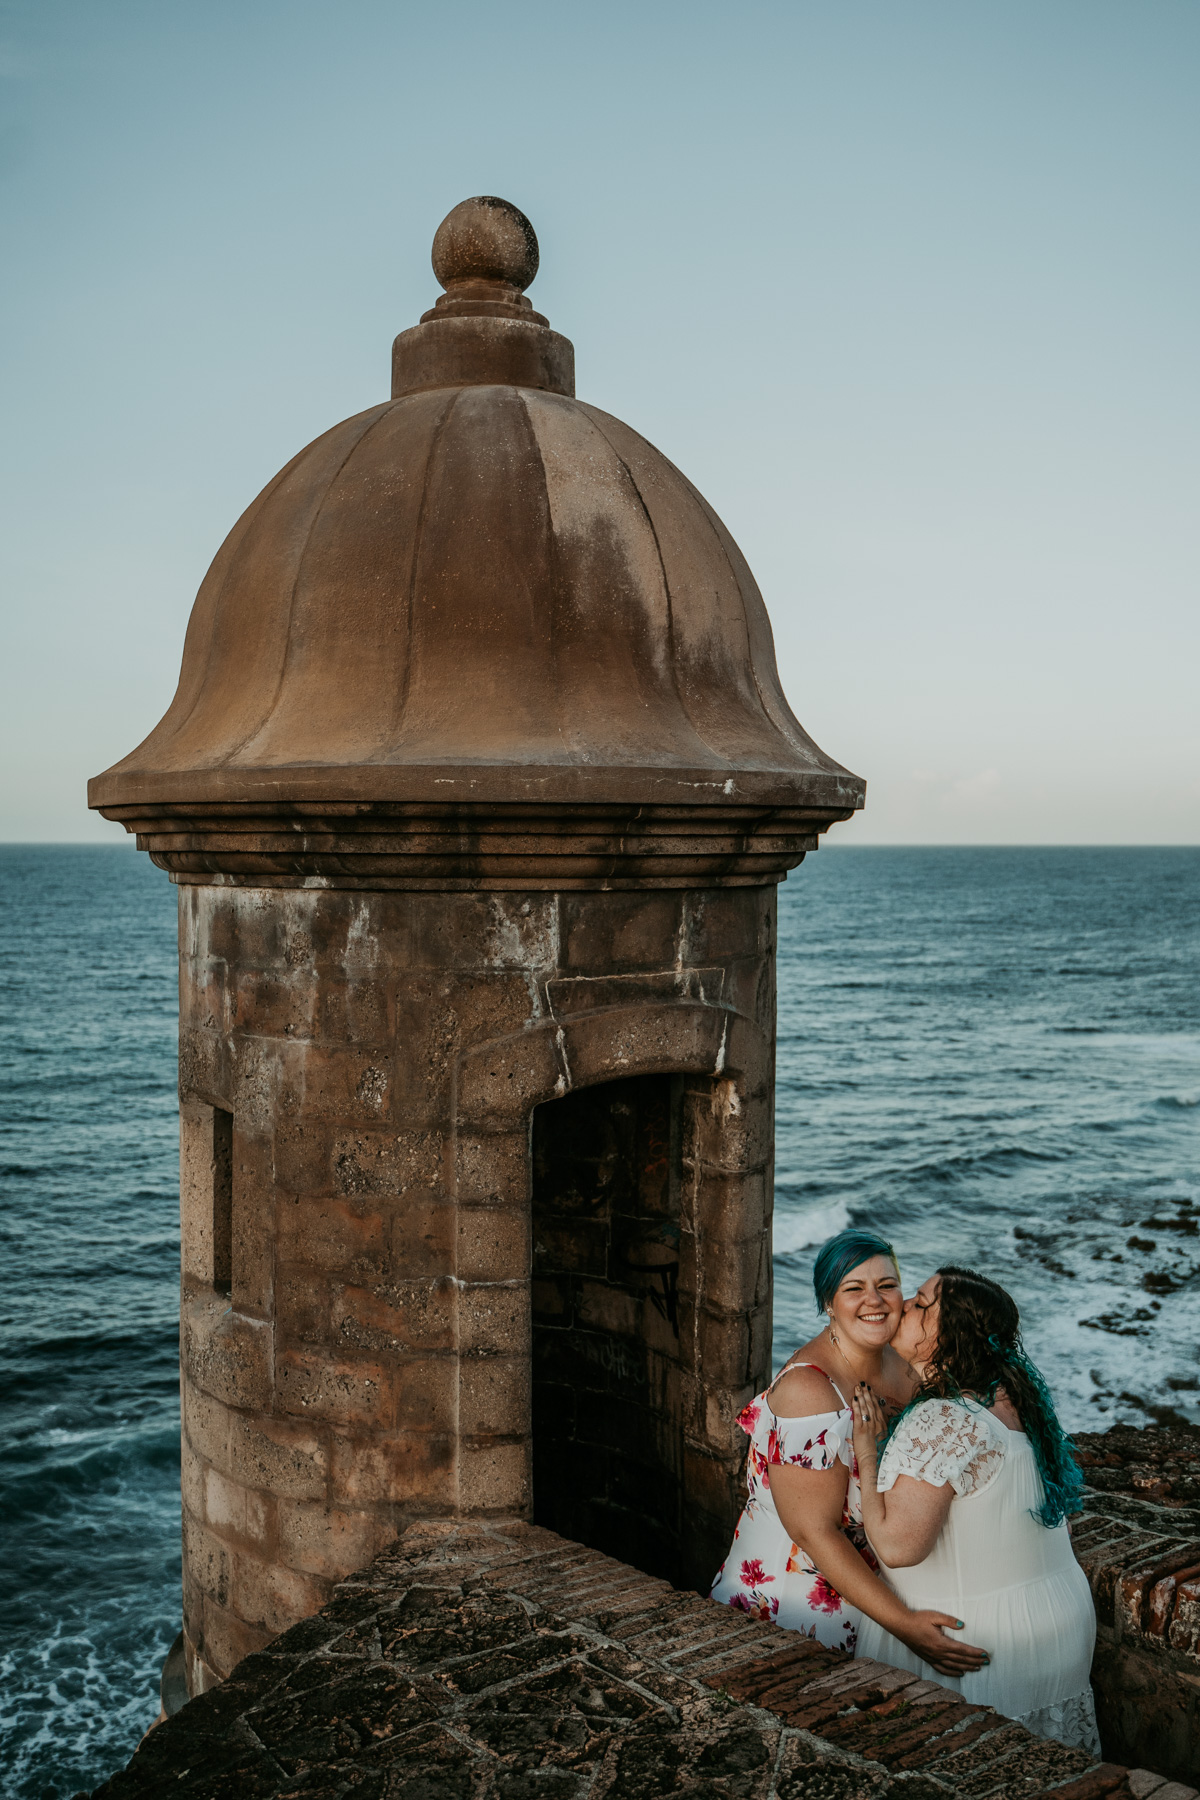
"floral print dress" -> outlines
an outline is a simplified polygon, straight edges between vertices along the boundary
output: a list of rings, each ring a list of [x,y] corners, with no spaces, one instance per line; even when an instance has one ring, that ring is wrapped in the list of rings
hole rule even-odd
[[[850,1408],[801,1418],[778,1418],[770,1407],[773,1384],[744,1408],[737,1421],[750,1438],[747,1472],[748,1498],[735,1531],[733,1544],[713,1583],[712,1597],[758,1619],[772,1621],[829,1645],[855,1652],[861,1613],[848,1604],[783,1528],[770,1493],[770,1471],[773,1466],[795,1465],[818,1472],[831,1469],[839,1459],[849,1471],[841,1528],[873,1571],[879,1567],[868,1545],[862,1523],[860,1488],[852,1445],[853,1420]],[[791,1363],[787,1368],[818,1365]]]

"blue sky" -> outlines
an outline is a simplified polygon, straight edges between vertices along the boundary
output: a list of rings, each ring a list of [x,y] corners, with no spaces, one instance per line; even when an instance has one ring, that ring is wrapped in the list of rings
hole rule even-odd
[[[627,419],[681,465],[727,520],[763,585],[792,706],[825,748],[869,779],[867,814],[839,832],[845,842],[1200,842],[1197,363],[1200,9],[1192,0],[888,0],[884,3],[423,4],[293,0],[17,0],[0,8],[0,186],[6,271],[0,294],[4,530],[0,534],[0,838],[113,839],[116,830],[85,813],[84,782],[141,739],[169,703],[193,593],[227,529],[274,471],[318,431],[387,395],[390,343],[436,296],[427,254],[436,223],[462,196],[497,192],[530,214],[543,246],[534,304],[575,341],[580,395]]]

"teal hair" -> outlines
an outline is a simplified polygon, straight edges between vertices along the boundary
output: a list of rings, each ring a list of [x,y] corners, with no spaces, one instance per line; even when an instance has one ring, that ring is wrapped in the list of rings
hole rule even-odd
[[[813,1268],[813,1286],[818,1312],[824,1312],[843,1280],[854,1268],[875,1257],[884,1256],[897,1263],[893,1247],[874,1232],[849,1227],[828,1240],[819,1249]]]
[[[993,1405],[998,1388],[1002,1385],[1018,1412],[1035,1457],[1044,1490],[1043,1504],[1034,1515],[1050,1529],[1083,1508],[1084,1481],[1072,1444],[1062,1428],[1050,1393],[1041,1373],[1028,1356],[1018,1333],[1009,1346],[989,1335],[988,1346],[1002,1361],[1003,1371],[991,1386],[984,1404]]]

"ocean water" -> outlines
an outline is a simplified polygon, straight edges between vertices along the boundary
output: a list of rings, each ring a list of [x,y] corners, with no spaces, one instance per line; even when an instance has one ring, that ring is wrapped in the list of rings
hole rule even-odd
[[[811,1268],[814,1245],[848,1222],[873,1225],[897,1246],[906,1293],[943,1262],[967,1263],[1003,1283],[1019,1302],[1027,1346],[1050,1380],[1064,1421],[1072,1430],[1179,1417],[1200,1423],[1200,1343],[1196,1306],[1200,1269],[1200,848],[829,849],[808,860],[781,892],[776,1159],[776,1362],[814,1330]]]
[[[152,1717],[159,1668],[179,1625],[178,1480],[178,1134],[175,1089],[177,1010],[174,888],[146,859],[124,848],[2,846],[0,850],[0,1450],[0,1792],[9,1800],[72,1795],[124,1762]]]
[[[1075,1429],[1173,1414],[1200,1421],[1200,1343],[1194,1325],[1200,1241],[1200,849],[864,849],[831,846],[809,860],[781,890],[776,1217],[776,1360],[815,1326],[809,1279],[814,1245],[845,1222],[872,1223],[896,1241],[907,1288],[946,1259],[972,1262],[1010,1286],[1022,1308],[1028,1341]],[[0,846],[0,1268],[0,1519],[0,1791],[7,1800],[63,1800],[123,1764],[156,1711],[158,1672],[179,1620],[174,888],[129,848]]]

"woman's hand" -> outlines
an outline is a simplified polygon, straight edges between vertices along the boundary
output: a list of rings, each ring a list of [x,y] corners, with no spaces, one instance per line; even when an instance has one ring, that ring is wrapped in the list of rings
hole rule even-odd
[[[946,1631],[963,1629],[963,1622],[943,1613],[925,1610],[910,1612],[904,1624],[893,1628],[895,1635],[912,1650],[939,1673],[950,1676],[961,1676],[978,1670],[991,1660],[986,1652],[948,1637]]]
[[[874,1469],[880,1440],[886,1433],[886,1418],[881,1404],[869,1386],[860,1382],[854,1389],[852,1403],[854,1452],[862,1473],[864,1464]]]
[[[864,1527],[872,1548],[889,1569],[912,1567],[928,1557],[947,1518],[954,1493],[949,1482],[936,1485],[905,1475],[898,1476],[887,1494],[879,1492],[877,1474],[877,1441],[885,1432],[885,1416],[879,1400],[865,1383],[855,1385],[852,1403],[853,1435]]]

